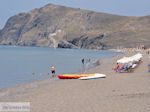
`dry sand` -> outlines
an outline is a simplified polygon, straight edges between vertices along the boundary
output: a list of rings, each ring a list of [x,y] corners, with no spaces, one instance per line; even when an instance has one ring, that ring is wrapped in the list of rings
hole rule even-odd
[[[112,70],[116,63],[116,60],[119,59],[125,55],[131,55],[135,53],[134,52],[130,53],[127,53],[109,58],[100,60],[100,65],[96,67],[90,69],[85,72],[90,73],[97,72],[102,73],[107,75],[107,78],[88,80],[80,80],[76,79],[66,80],[52,79],[48,79],[31,83],[25,84],[19,86],[2,89],[0,91],[0,102],[22,102],[26,101],[31,103],[31,112],[150,112],[150,73],[148,73],[148,69],[147,64],[150,63],[150,58],[144,52],[143,62],[137,67],[133,73],[117,73]]]

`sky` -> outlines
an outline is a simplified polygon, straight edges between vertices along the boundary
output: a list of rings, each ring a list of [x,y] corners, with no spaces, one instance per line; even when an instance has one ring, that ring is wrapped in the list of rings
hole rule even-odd
[[[32,10],[36,8],[39,8],[47,4],[53,4],[67,6],[75,8],[85,9],[94,11],[99,12],[107,13],[112,14],[127,16],[143,16],[150,15],[150,0],[0,0],[0,29],[2,29],[6,23],[6,22],[9,18],[10,17],[19,13],[27,12]]]

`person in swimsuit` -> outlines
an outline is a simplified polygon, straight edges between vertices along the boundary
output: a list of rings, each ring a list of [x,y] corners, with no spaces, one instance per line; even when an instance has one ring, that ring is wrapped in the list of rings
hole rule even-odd
[[[55,67],[53,65],[51,68],[52,77],[56,77],[55,71]]]

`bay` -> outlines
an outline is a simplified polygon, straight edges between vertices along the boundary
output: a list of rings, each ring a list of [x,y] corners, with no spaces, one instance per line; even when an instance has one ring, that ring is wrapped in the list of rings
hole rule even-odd
[[[13,86],[24,83],[29,82],[35,81],[48,78],[51,78],[51,74],[50,69],[51,66],[55,66],[56,72],[56,74],[61,74],[70,73],[81,72],[82,70],[82,63],[81,61],[84,57],[86,64],[86,68],[92,67],[93,65],[92,63],[96,62],[96,60],[114,56],[114,55],[118,54],[118,53],[106,50],[93,50],[73,49],[67,49],[55,48],[35,47],[26,47],[10,46],[6,46],[0,45],[0,88],[4,88],[6,87]],[[50,73],[49,74],[49,75],[46,74]]]

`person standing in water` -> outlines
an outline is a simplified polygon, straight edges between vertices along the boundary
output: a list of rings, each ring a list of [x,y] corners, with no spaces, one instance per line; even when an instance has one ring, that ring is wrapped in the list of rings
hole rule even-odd
[[[52,77],[54,77],[52,78],[56,77],[55,71],[55,67],[53,65],[51,68]]]

